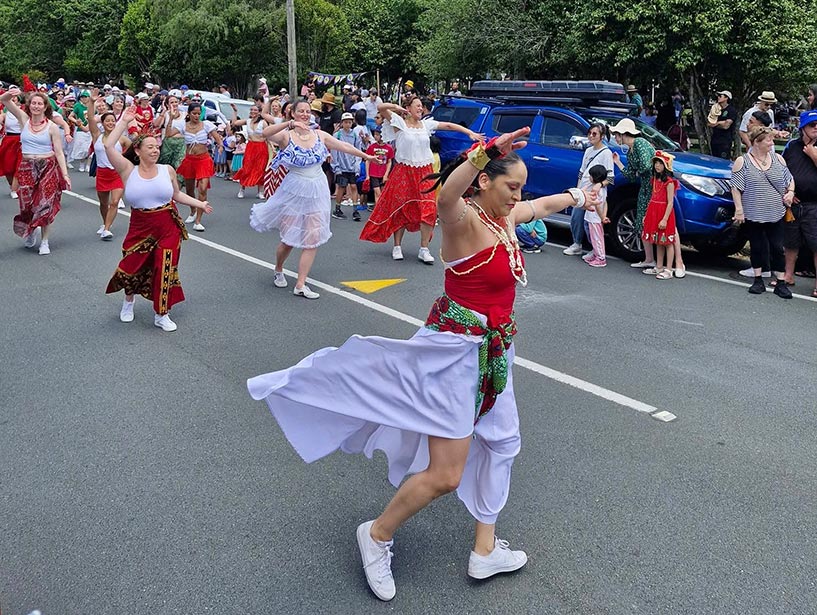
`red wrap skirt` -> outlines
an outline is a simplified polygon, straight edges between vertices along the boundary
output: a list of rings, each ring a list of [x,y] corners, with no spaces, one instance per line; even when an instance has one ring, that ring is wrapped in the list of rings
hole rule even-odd
[[[209,180],[215,173],[214,165],[212,157],[208,153],[196,154],[198,155],[186,154],[181,164],[176,172],[187,180],[198,180],[205,179]]]
[[[26,238],[35,228],[50,225],[54,220],[61,207],[61,194],[65,184],[55,155],[47,158],[31,159],[23,159],[18,167],[17,176],[19,184],[18,190],[20,213],[14,217],[13,230],[19,236]]]
[[[270,153],[269,148],[266,141],[249,141],[246,146],[242,167],[233,175],[233,179],[239,182],[242,187],[247,187],[256,186],[264,184],[264,175],[268,165]]]
[[[124,185],[121,178],[116,170],[102,167],[97,167],[96,184],[96,190],[99,192],[108,192],[119,189],[124,190]]]
[[[123,242],[123,256],[106,289],[106,293],[113,293],[123,289],[127,295],[140,295],[153,302],[155,313],[162,315],[168,313],[172,306],[185,299],[178,274],[181,240],[188,238],[185,226],[176,209],[175,203],[171,202],[161,207],[147,210],[132,209],[128,232]]]
[[[370,216],[360,234],[360,239],[378,243],[387,242],[396,231],[403,228],[411,232],[419,231],[421,223],[427,224],[433,227],[436,222],[436,196],[434,192],[424,192],[432,187],[434,182],[423,179],[433,172],[431,164],[421,167],[414,167],[400,163],[396,163],[382,192]]]
[[[6,176],[15,175],[22,159],[20,136],[19,134],[6,134],[0,143],[0,175]]]

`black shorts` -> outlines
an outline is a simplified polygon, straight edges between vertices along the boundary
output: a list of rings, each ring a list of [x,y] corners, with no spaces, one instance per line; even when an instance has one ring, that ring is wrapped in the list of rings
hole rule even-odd
[[[802,203],[792,205],[792,214],[796,217],[794,221],[784,223],[784,248],[793,250],[799,249],[804,245],[813,251],[817,251],[817,203]]]
[[[226,160],[228,163],[232,161],[234,154],[235,153],[231,151],[227,151],[226,154]]]
[[[341,173],[335,173],[335,182],[337,186],[341,187],[345,187],[349,185],[355,185],[357,177],[356,173],[352,172],[345,172]]]
[[[381,177],[370,177],[370,187],[373,189],[382,187],[384,184],[383,178]]]

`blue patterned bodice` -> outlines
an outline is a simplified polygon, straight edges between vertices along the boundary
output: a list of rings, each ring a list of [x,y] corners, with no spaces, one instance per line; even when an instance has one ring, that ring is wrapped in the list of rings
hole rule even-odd
[[[277,170],[281,164],[288,169],[295,167],[302,168],[322,164],[325,159],[329,156],[329,152],[322,140],[318,138],[314,146],[308,149],[302,148],[294,143],[291,139],[285,148],[279,151],[271,164],[273,170]]]

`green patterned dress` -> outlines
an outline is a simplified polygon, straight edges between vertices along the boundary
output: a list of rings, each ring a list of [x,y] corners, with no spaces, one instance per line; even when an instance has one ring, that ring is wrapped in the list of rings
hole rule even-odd
[[[651,198],[652,192],[651,178],[652,174],[652,160],[656,151],[646,139],[637,136],[627,156],[627,164],[622,173],[625,177],[631,180],[640,180],[640,186],[637,201],[637,208],[635,224],[635,232],[640,237],[643,230],[643,221],[646,214],[647,206]]]

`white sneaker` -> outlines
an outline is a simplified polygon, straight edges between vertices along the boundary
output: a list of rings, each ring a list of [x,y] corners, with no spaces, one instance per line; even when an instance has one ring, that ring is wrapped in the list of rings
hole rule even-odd
[[[511,572],[519,569],[527,563],[527,554],[523,551],[511,551],[508,542],[495,537],[494,550],[488,556],[482,556],[472,551],[470,555],[468,567],[468,575],[473,578],[480,579],[485,579],[498,573]]]
[[[27,248],[32,248],[36,246],[40,239],[41,235],[41,226],[34,229],[24,241],[24,246]]]
[[[108,230],[102,230],[104,231],[100,234],[100,238],[104,241],[110,241],[112,240],[114,236],[112,232]]]
[[[18,199],[18,194],[17,192],[12,190],[10,193],[10,195],[12,199]]]
[[[192,227],[194,231],[200,232],[204,232],[205,231],[205,227],[200,223],[195,223]]]
[[[195,222],[196,218],[195,214],[191,214],[186,218],[184,222],[187,224]]]
[[[237,198],[242,199],[245,197],[244,189],[245,188],[241,187],[237,195]]]
[[[125,207],[126,207],[123,199],[120,199],[117,206],[118,209],[125,209]]]
[[[51,253],[49,244],[48,240],[44,240],[40,243],[39,250],[39,255],[48,255]]]
[[[403,255],[402,251],[401,246],[394,246],[393,249],[392,256],[393,260],[403,260]]]
[[[632,263],[629,265],[633,268],[654,268],[656,265],[655,261],[648,262],[646,261],[639,261],[641,262]]]
[[[97,235],[102,235],[102,234],[105,229],[105,227],[103,223],[96,232]]]
[[[352,200],[349,198],[344,198],[340,205],[344,206],[351,207],[353,204]]]
[[[743,277],[751,278],[755,278],[754,270],[751,266],[749,268],[739,271],[739,275]],[[771,278],[771,271],[762,271],[761,277],[766,278]]]
[[[124,300],[122,306],[120,313],[120,321],[125,323],[134,321],[134,312],[135,296],[134,301],[130,301]]]
[[[357,540],[365,574],[369,587],[378,598],[384,601],[388,601],[394,598],[396,591],[390,565],[393,554],[391,550],[394,541],[381,542],[375,541],[371,536],[370,531],[374,521],[369,521],[357,526]]]
[[[266,199],[266,198],[263,192],[259,192],[256,197],[257,199],[262,200]]]
[[[425,264],[429,265],[433,265],[435,261],[434,257],[431,254],[428,248],[423,248],[421,247],[418,253],[418,259]]]
[[[563,250],[563,254],[568,255],[580,255],[583,250],[581,244],[574,243]]]
[[[73,170],[75,169],[74,164],[73,166],[72,162],[68,162],[67,164],[67,168]]]
[[[162,315],[156,314],[154,316],[154,325],[160,328],[164,331],[168,332],[172,332],[177,330],[177,325],[170,319],[169,314]]]
[[[595,257],[595,253],[591,251],[581,257],[584,262],[588,262],[592,261]]]
[[[286,278],[282,272],[275,272],[273,283],[276,287],[281,288],[287,288],[287,283]]]
[[[296,296],[300,296],[309,299],[318,299],[320,296],[320,294],[311,290],[308,286],[304,285],[303,287],[299,288],[294,288],[293,293]]]

